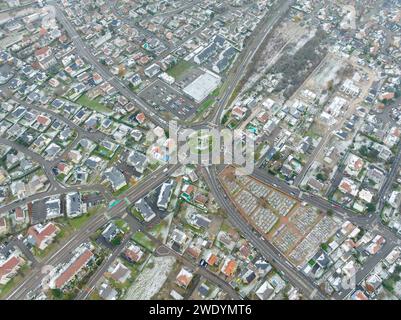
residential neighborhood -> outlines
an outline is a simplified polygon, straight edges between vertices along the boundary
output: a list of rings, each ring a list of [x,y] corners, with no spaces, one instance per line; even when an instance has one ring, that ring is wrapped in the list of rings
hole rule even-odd
[[[394,0],[323,1],[319,0],[222,0],[132,0],[9,0],[0,2],[0,300],[195,300],[227,302],[233,300],[400,300],[401,289],[401,1]]]

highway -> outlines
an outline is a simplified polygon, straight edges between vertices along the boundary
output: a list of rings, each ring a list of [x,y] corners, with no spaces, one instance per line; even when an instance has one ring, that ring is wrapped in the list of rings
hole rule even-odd
[[[122,216],[126,210],[126,203],[122,201],[111,209],[106,209],[90,218],[81,229],[74,232],[68,239],[64,239],[60,244],[59,250],[43,260],[36,267],[32,269],[31,273],[7,296],[7,299],[26,299],[26,295],[31,291],[37,291],[41,286],[41,282],[44,276],[41,271],[43,266],[49,265],[54,266],[67,261],[71,256],[71,252],[81,244],[89,240],[90,235],[106,223],[110,218]],[[160,169],[147,176],[144,180],[140,181],[136,186],[123,195],[131,202],[135,202],[160,185],[180,166],[176,165],[170,167],[165,174],[161,174]]]
[[[180,165],[164,166],[153,172],[121,196],[118,200],[127,199],[127,203],[122,201],[110,209],[106,209],[90,218],[81,229],[76,231],[67,239],[62,240],[58,251],[38,263],[32,256],[33,263],[31,273],[8,295],[6,299],[26,299],[29,292],[40,290],[43,279],[42,268],[47,265],[54,266],[67,261],[71,256],[71,252],[82,243],[88,241],[91,234],[104,225],[111,218],[121,217],[126,214],[128,205],[143,197],[167,180]],[[227,214],[230,221],[272,266],[283,273],[284,277],[302,292],[305,298],[323,300],[329,298],[313,282],[288,261],[286,257],[256,231],[238,211],[218,179],[218,166],[202,167],[202,173],[216,201]],[[369,259],[362,269],[357,274],[357,282],[361,281],[368,273],[395,245],[400,243],[400,237],[383,225],[378,215],[358,215],[352,210],[330,202],[322,197],[306,192],[302,192],[296,187],[300,182],[312,163],[316,154],[323,148],[326,142],[325,137],[319,144],[314,155],[309,161],[295,182],[296,186],[292,186],[256,167],[251,176],[299,200],[304,201],[326,212],[330,210],[336,215],[366,229],[374,229],[386,238],[386,244],[379,253]],[[255,31],[248,44],[240,54],[233,69],[227,78],[217,104],[208,119],[191,127],[193,129],[219,127],[223,113],[247,71],[260,47],[269,33],[285,14],[294,1],[280,1]],[[47,113],[65,123],[77,132],[77,137],[56,160],[48,161],[32,151],[13,141],[0,138],[0,144],[7,145],[25,154],[41,165],[50,183],[50,188],[47,192],[39,193],[0,208],[0,213],[6,212],[26,203],[40,199],[46,196],[74,191],[98,191],[111,201],[103,185],[65,186],[57,182],[51,168],[75,146],[82,137],[98,142],[110,138],[99,131],[89,132],[56,112],[13,98],[17,103]],[[168,129],[168,122],[162,118],[144,101],[127,87],[124,82],[112,74],[106,66],[102,65],[87,46],[66,16],[59,4],[53,1],[58,20],[65,29],[75,45],[76,52],[119,92],[141,109],[151,121],[164,129]],[[130,215],[124,217],[131,227],[131,233],[139,229],[146,234],[168,254],[176,257],[182,263],[194,269],[198,273],[224,290],[234,299],[240,298],[237,292],[225,281],[207,269],[200,268],[193,261],[179,254],[150,235],[143,226]],[[101,265],[87,283],[88,290],[78,293],[77,299],[86,299],[110,265],[121,252],[130,237],[127,235],[124,240]],[[379,193],[377,212],[382,210],[401,163],[401,147]],[[350,289],[334,296],[340,299],[344,298],[350,293]]]
[[[267,21],[262,23],[261,30],[255,30],[250,40],[251,42],[241,53],[236,61],[237,67],[234,68],[223,85],[224,89],[224,93],[216,105],[216,109],[210,115],[212,118],[211,122],[219,125],[225,108],[227,107],[234,92],[242,78],[246,73],[246,71],[258,50],[263,43],[266,37],[276,24],[286,13],[294,1],[292,0],[285,1],[278,1],[277,6],[270,9],[270,11],[275,13],[271,16],[266,17]]]
[[[261,235],[254,231],[237,210],[229,199],[225,191],[218,180],[218,172],[207,168],[203,170],[203,176],[217,202],[226,212],[233,226],[237,228],[245,237],[262,255],[266,259],[277,269],[283,272],[286,279],[287,279],[295,286],[300,289],[305,297],[311,299],[317,299],[322,300],[326,298],[313,283],[290,264],[286,258],[275,248],[269,243],[261,238]]]

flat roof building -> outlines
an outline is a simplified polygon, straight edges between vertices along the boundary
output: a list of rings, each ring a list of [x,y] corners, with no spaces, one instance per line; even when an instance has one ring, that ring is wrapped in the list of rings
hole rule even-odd
[[[210,71],[207,71],[201,75],[197,78],[191,83],[183,89],[184,93],[188,95],[198,103],[202,102],[203,100],[219,86],[221,82],[221,77],[215,74]]]

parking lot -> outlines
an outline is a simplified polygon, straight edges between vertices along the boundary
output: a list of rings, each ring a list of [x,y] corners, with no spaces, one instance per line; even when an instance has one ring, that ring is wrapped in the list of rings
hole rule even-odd
[[[46,206],[45,202],[49,199],[47,198],[33,202],[32,205],[32,224],[35,224],[46,221],[46,217],[47,213],[46,210]]]
[[[47,207],[46,202],[51,198],[47,197],[42,199],[32,202],[31,212],[32,224],[42,223],[46,221],[48,219],[47,216]],[[65,202],[63,201],[63,197],[61,197],[60,206],[60,214],[62,217],[62,213],[65,212]]]
[[[138,94],[143,99],[157,111],[167,111],[171,113],[180,119],[186,119],[191,117],[196,111],[196,107],[194,102],[189,99],[185,97],[178,91],[172,87],[160,80],[156,80],[156,81]]]

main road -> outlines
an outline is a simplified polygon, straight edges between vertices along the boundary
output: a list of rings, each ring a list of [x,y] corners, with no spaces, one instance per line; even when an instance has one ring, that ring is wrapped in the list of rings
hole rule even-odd
[[[27,298],[27,294],[32,291],[40,291],[42,279],[46,275],[42,273],[42,266],[54,266],[67,261],[71,256],[71,252],[81,244],[89,240],[90,235],[106,223],[110,218],[122,216],[126,211],[126,203],[122,201],[113,207],[102,211],[93,216],[78,230],[73,233],[69,238],[62,241],[60,249],[49,257],[44,259],[31,271],[30,275],[23,280],[18,287],[11,292],[7,297],[8,300],[11,299],[15,300]],[[179,165],[170,166],[164,173],[165,167],[159,169],[148,176],[125,194],[121,197],[127,197],[130,202],[135,202],[156,188],[166,180],[168,179],[168,176],[178,169]]]
[[[277,269],[282,271],[287,279],[295,286],[300,289],[305,296],[310,299],[318,299],[322,300],[326,298],[324,294],[320,292],[309,279],[292,266],[282,254],[268,242],[263,240],[260,234],[257,233],[244,219],[231,202],[228,197],[217,178],[218,172],[215,171],[216,167],[211,167],[211,171],[208,167],[203,170],[203,176],[218,204],[226,211],[232,225],[240,230],[240,231],[251,244]]]
[[[118,91],[126,97],[140,109],[156,124],[164,129],[168,128],[168,122],[155,113],[150,106],[145,103],[140,97],[135,94],[119,79],[108,70],[106,66],[102,65],[99,61],[86,46],[80,36],[57,3],[53,2],[51,4],[56,8],[56,17],[65,29],[72,40],[79,55],[95,68],[96,71]]]
[[[225,86],[223,95],[216,106],[217,109],[211,114],[213,123],[219,125],[224,110],[230,101],[233,94],[242,78],[245,74],[255,55],[269,33],[280,19],[285,15],[292,4],[293,4],[294,0],[288,0],[286,1],[276,1],[278,2],[276,6],[270,9],[270,12],[274,12],[272,16],[266,17],[267,21],[262,23],[261,30],[256,30],[251,36],[249,41],[251,42],[241,53],[236,62],[238,66],[229,74],[228,78],[223,86]]]

